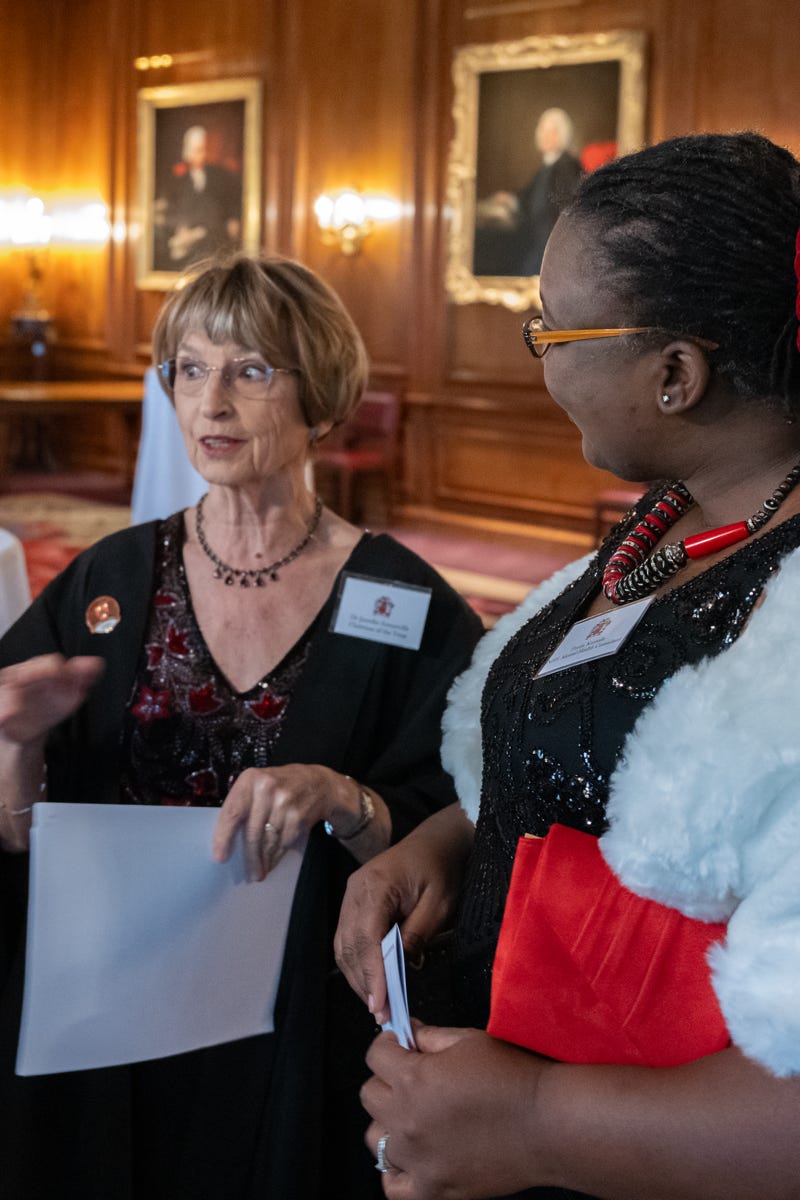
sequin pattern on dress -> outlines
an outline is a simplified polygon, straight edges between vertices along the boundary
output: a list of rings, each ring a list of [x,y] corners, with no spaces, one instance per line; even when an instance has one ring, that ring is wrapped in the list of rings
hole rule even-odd
[[[310,628],[276,668],[245,693],[236,692],[217,668],[196,621],[182,562],[182,514],[177,514],[162,523],[159,533],[160,552],[146,637],[124,723],[122,797],[126,802],[167,805],[214,806],[221,804],[237,776],[248,767],[268,767],[310,646]]]

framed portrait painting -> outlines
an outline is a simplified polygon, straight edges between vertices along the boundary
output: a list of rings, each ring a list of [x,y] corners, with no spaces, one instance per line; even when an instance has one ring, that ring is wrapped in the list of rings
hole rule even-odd
[[[244,79],[141,89],[138,94],[138,202],[140,218],[137,264],[137,287],[165,290],[191,264],[212,254],[239,249],[252,253],[258,250],[261,122],[261,85],[258,80]]]
[[[499,303],[515,311],[539,307],[539,274],[544,245],[561,209],[567,204],[582,176],[613,158],[642,146],[645,128],[645,36],[637,32],[610,32],[590,35],[533,37],[517,41],[464,47],[454,57],[454,133],[448,165],[447,196],[450,218],[446,288],[455,303]]]

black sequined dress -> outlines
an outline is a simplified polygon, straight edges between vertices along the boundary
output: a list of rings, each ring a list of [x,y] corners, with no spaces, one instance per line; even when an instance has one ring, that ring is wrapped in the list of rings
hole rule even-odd
[[[604,829],[609,780],[636,719],[666,679],[683,666],[718,654],[739,637],[764,586],[786,553],[800,545],[799,515],[779,525],[698,576],[653,601],[618,653],[539,678],[535,675],[575,621],[581,619],[598,593],[603,567],[621,538],[612,536],[581,577],[535,615],[508,642],[490,669],[482,696],[483,773],[480,810],[456,931],[454,962],[455,987],[462,1025],[485,1027],[489,1014],[491,969],[518,838],[526,832],[542,837],[557,822],[600,836]],[[562,1189],[533,1189],[519,1195],[558,1198],[579,1195]]]
[[[125,802],[178,806],[219,806],[235,780],[248,767],[268,767],[309,650],[317,622],[311,624],[279,664],[243,694],[234,690],[216,666],[197,623],[180,552],[183,516],[179,512],[164,522],[160,539],[162,548],[155,577],[155,590],[142,653],[124,720],[121,793]]]

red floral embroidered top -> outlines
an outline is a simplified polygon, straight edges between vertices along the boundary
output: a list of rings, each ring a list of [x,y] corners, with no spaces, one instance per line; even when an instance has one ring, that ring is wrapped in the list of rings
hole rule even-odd
[[[307,658],[313,626],[308,629],[277,667],[244,694],[235,691],[215,664],[195,618],[182,561],[183,517],[177,513],[163,522],[159,531],[160,556],[145,641],[123,727],[123,800],[132,803],[192,806],[219,806],[237,777],[245,768],[269,766],[293,692]]]

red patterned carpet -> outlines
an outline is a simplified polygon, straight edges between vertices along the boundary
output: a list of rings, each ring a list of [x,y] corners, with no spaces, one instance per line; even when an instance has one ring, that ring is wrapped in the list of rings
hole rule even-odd
[[[495,539],[427,532],[404,526],[390,529],[394,536],[437,567],[477,611],[488,628],[501,615],[516,606],[530,588],[585,551],[581,545],[541,539],[519,548]],[[57,493],[0,494],[0,526],[12,531],[23,541],[32,594],[36,594],[85,547],[102,537],[129,524],[129,509],[123,504],[102,503]]]
[[[105,535],[127,526],[130,519],[128,507],[120,505],[103,504],[68,496],[46,493],[0,495],[0,527],[10,530],[23,542],[31,590],[33,597],[83,549]]]
[[[481,617],[485,626],[490,627],[501,616],[517,606],[530,589],[570,562],[584,554],[589,546],[547,539],[533,539],[524,547],[464,534],[460,536],[422,531],[407,527],[398,527],[388,532],[435,566],[468,601]]]

